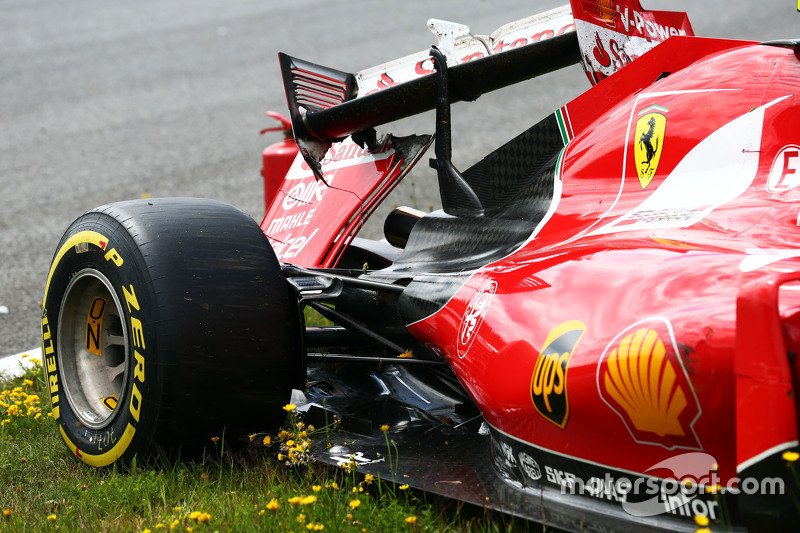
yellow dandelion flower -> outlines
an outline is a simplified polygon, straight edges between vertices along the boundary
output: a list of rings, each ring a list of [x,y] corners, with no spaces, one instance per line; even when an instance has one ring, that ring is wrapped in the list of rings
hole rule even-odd
[[[266,512],[266,510],[262,509],[261,509],[258,514],[258,516],[263,516]]]
[[[296,520],[300,523],[305,523],[306,519],[306,515],[304,513],[300,513],[297,517]]]
[[[352,513],[348,513],[346,516],[348,520],[352,520],[353,519],[353,515]]]
[[[417,516],[413,516],[413,515],[405,518],[405,522],[409,524],[415,524],[417,521]]]
[[[150,529],[148,528],[147,528],[143,530],[142,533],[152,533]]]
[[[711,529],[708,527],[702,527],[695,530],[695,533],[711,533]]]
[[[357,499],[353,500],[352,499],[349,503],[350,508],[355,509],[359,507],[361,502]]]
[[[34,382],[32,380],[28,379],[24,379],[24,383],[29,386],[33,386]]]
[[[163,523],[159,523],[155,525],[155,529],[161,529],[165,527]]]
[[[48,522],[49,521],[56,521],[57,519],[57,515],[53,514],[49,515],[47,517]]]
[[[4,517],[9,517],[11,514],[11,510],[9,509],[4,509],[2,512]]]
[[[283,406],[283,409],[288,412],[291,412],[295,410],[296,409],[296,405],[292,404],[287,404]]]
[[[254,434],[250,435],[249,436],[249,441],[251,442],[255,439],[256,435]]]
[[[407,484],[405,484],[398,487],[400,488],[398,489],[403,490],[407,490],[411,487]]]
[[[704,527],[709,525],[709,519],[707,516],[699,515],[695,515],[694,520],[697,525],[701,527]]]
[[[794,462],[800,459],[800,453],[791,451],[787,451],[782,454],[782,458],[787,461],[790,462]]]
[[[189,514],[189,518],[193,520],[198,520],[198,517],[202,514],[198,511],[194,511]]]
[[[331,484],[331,488],[334,490],[339,490],[339,487],[337,483],[336,482],[332,482]]]
[[[321,491],[322,487],[319,485],[314,485],[313,484],[312,489],[314,492],[318,492]]]
[[[293,440],[289,440],[286,442],[286,446],[290,447],[294,445],[295,443],[295,441]]]
[[[210,440],[215,443],[219,441],[219,437],[212,437]]]
[[[169,529],[171,530],[175,529],[179,524],[180,526],[180,520],[178,519],[176,519],[170,524]]]
[[[302,505],[308,505],[313,503],[317,501],[317,497],[313,495],[309,495],[302,498],[299,503]]]
[[[265,436],[262,441],[262,443],[264,446],[268,446],[271,444],[271,440],[270,436]]]
[[[266,508],[267,510],[274,511],[279,508],[279,504],[277,500],[278,499],[272,499],[267,503]]]
[[[284,456],[280,453],[277,454],[277,458],[280,462],[281,461],[284,459]]]
[[[366,474],[365,477],[364,482],[367,484],[371,484],[374,480],[374,476],[371,474]]]
[[[204,523],[208,521],[211,517],[210,513],[204,512],[203,511],[197,519],[199,522]]]
[[[325,528],[324,524],[318,523],[319,524],[315,524],[313,530],[316,531],[320,531],[325,529]]]
[[[300,503],[301,499],[299,496],[295,496],[295,497],[290,498],[287,500],[290,504],[294,505],[298,505]]]

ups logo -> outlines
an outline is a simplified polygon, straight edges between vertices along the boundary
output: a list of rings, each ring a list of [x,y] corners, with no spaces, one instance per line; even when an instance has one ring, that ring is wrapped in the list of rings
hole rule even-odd
[[[555,327],[549,332],[535,366],[531,382],[531,396],[534,407],[543,417],[562,429],[566,426],[569,416],[569,406],[567,384],[567,372],[571,358],[576,347],[586,330],[586,325],[579,321],[568,321]]]

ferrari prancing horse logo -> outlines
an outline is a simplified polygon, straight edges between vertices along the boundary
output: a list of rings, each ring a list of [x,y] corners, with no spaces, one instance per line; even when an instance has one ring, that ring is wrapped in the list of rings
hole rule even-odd
[[[637,172],[642,189],[646,188],[653,178],[657,170],[663,148],[666,123],[666,116],[660,112],[650,112],[640,118],[637,122],[635,133],[634,156]]]

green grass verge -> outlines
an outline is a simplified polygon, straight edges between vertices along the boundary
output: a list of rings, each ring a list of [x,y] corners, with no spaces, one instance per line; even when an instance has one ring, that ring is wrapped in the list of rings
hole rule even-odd
[[[532,524],[474,509],[466,511],[460,505],[365,476],[313,464],[288,467],[284,456],[280,462],[274,449],[262,446],[259,439],[247,450],[198,463],[174,463],[164,460],[155,465],[133,465],[128,470],[91,468],[77,461],[62,443],[51,418],[41,367],[30,370],[21,378],[0,382],[0,532],[31,531],[136,531],[192,531],[196,532],[303,531],[502,531],[527,529]]]

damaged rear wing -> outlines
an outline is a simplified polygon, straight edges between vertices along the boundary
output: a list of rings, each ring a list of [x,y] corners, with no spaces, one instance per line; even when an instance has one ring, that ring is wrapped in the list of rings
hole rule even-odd
[[[371,142],[370,133],[376,126],[418,114],[435,108],[437,95],[433,63],[427,50],[354,74],[335,70],[280,53],[279,57],[295,139],[305,160],[321,179],[321,161],[331,144],[352,135],[359,142]],[[437,46],[447,58],[450,102],[473,100],[485,93],[577,63],[581,58],[569,5],[505,25],[489,36],[472,36],[467,26],[433,19],[427,23],[438,39]]]
[[[438,39],[437,47],[446,59],[448,83],[447,100],[451,102],[474,100],[483,94],[581,62],[591,82],[597,83],[672,35],[694,35],[685,13],[644,11],[637,0],[602,3],[573,0],[571,4],[504,25],[489,36],[473,35],[465,25],[433,19],[427,23]],[[303,157],[318,178],[322,178],[321,161],[331,144],[352,135],[359,144],[375,144],[374,127],[433,109],[437,107],[437,83],[430,52],[422,51],[354,74],[339,71],[280,53],[279,57],[295,139]]]

